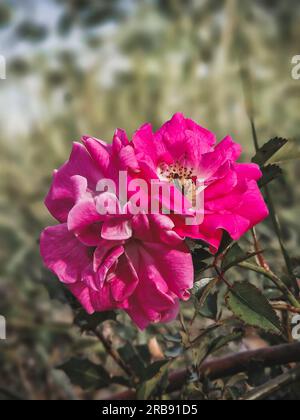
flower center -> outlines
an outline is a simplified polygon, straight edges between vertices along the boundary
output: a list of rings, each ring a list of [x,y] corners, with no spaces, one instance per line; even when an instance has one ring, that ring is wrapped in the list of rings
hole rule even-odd
[[[175,185],[178,190],[185,196],[187,197],[194,207],[196,203],[196,195],[197,189],[196,185],[197,177],[193,168],[185,166],[184,166],[178,162],[169,165],[165,163],[161,164],[158,169],[158,174],[160,179],[168,182]]]

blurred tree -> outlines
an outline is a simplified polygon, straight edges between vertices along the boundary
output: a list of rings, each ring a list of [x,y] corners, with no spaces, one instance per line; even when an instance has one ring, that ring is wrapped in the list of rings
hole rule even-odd
[[[124,12],[120,7],[121,0],[97,0],[99,1],[91,0],[86,1],[78,0],[56,0],[57,3],[64,4],[65,10],[58,22],[58,30],[61,35],[67,35],[74,26],[74,25],[78,24],[85,28],[91,28],[111,20],[112,21],[118,20],[124,16]]]
[[[46,26],[44,25],[38,24],[28,20],[23,22],[19,25],[17,26],[16,31],[17,35],[23,40],[29,41],[32,42],[38,42],[43,41],[47,37],[48,31]]]
[[[10,23],[12,16],[12,11],[10,7],[8,5],[4,4],[0,4],[0,27],[6,26]]]

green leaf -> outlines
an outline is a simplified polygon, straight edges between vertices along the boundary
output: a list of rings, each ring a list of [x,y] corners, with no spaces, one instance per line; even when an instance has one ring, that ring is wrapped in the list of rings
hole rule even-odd
[[[218,294],[216,293],[214,294],[209,294],[206,299],[204,303],[200,308],[199,310],[199,314],[204,317],[209,319],[216,320],[217,319],[218,311]]]
[[[225,230],[223,233],[223,234],[221,243],[217,253],[216,256],[222,255],[234,241],[233,240],[230,236]]]
[[[103,367],[95,364],[87,359],[73,358],[64,364],[57,368],[64,371],[74,385],[78,385],[85,390],[94,390],[102,388],[110,384],[111,382],[111,378]]]
[[[80,309],[74,320],[74,324],[81,328],[82,331],[92,331],[94,330],[100,325],[104,322],[110,320],[116,320],[116,313],[111,311],[106,312],[96,313],[92,315],[89,315],[85,310],[81,309]]]
[[[195,244],[196,248],[192,249],[192,256],[194,268],[196,272],[200,272],[205,270],[209,265],[205,260],[212,258],[212,256],[210,252],[209,252],[205,249],[197,245],[196,246]]]
[[[252,162],[262,166],[270,160],[281,148],[288,143],[288,140],[283,138],[276,137],[267,142],[264,146],[261,147],[255,156],[252,160]]]
[[[176,358],[183,354],[184,349],[183,348],[182,346],[177,344],[172,347],[168,348],[164,353],[166,358]]]
[[[223,259],[222,264],[222,271],[225,272],[229,270],[231,268],[257,255],[257,252],[249,253],[245,253],[236,242],[228,251]]]
[[[206,287],[202,289],[201,294],[199,297],[198,306],[200,308],[204,305],[206,300],[208,297],[212,292],[218,283],[219,282],[219,278],[217,277],[214,278],[213,277],[209,283],[207,283]]]
[[[262,188],[267,185],[274,180],[281,176],[283,173],[282,169],[277,165],[272,164],[261,168],[263,176],[262,177],[258,182],[259,188]]]
[[[163,337],[166,341],[177,344],[182,343],[182,337],[180,333],[177,333],[173,335],[169,334],[167,334],[163,335]]]
[[[136,349],[132,344],[128,342],[122,347],[118,349],[118,351],[119,355],[126,365],[130,367],[137,377],[143,377],[145,374],[146,367],[139,353]]]
[[[209,354],[211,354],[217,351],[218,351],[230,343],[234,341],[237,341],[243,338],[243,332],[235,332],[226,336],[220,336],[214,339],[210,346]]]
[[[143,383],[141,385],[138,390],[137,394],[138,400],[147,400],[155,394],[156,395],[162,392],[166,388],[167,384],[168,376],[168,372],[170,364],[170,361],[163,360],[152,364],[147,370],[147,375],[148,379]]]
[[[191,291],[192,296],[194,296],[197,300],[198,301],[201,297],[206,288],[210,286],[214,279],[215,278],[204,278],[194,283],[193,287]]]
[[[135,346],[135,348],[138,354],[141,359],[146,365],[150,364],[151,360],[151,356],[148,345],[146,344],[143,344]]]
[[[283,298],[283,293],[279,290],[275,288],[267,288],[269,289],[265,289],[264,292],[265,297],[270,301],[275,300],[279,300]]]
[[[268,163],[282,163],[287,162],[293,160],[300,159],[300,141],[296,139],[289,139],[280,150],[269,159]]]
[[[282,334],[282,328],[281,323],[276,313],[273,309],[269,302],[259,289],[247,282],[236,283],[226,296],[226,302],[227,306],[234,314],[236,316],[246,324],[274,334]]]

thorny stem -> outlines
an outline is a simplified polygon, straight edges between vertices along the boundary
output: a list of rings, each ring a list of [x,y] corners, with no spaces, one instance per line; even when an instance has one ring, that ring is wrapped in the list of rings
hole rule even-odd
[[[266,367],[282,366],[291,363],[300,362],[300,343],[288,344],[260,349],[259,350],[242,352],[221,358],[213,359],[204,362],[199,369],[199,373],[204,377],[212,380],[232,376],[242,372],[256,372]],[[169,385],[166,390],[167,394],[181,389],[188,380],[189,373],[187,369],[172,372],[169,376]],[[131,389],[120,394],[114,395],[105,399],[112,400],[129,400],[136,399],[136,392]]]
[[[274,203],[268,185],[264,185],[264,189],[270,212],[270,215],[274,228],[281,250],[285,263],[289,276],[293,284],[293,287],[296,294],[300,292],[296,277],[294,275],[292,266],[290,258],[284,244],[282,236],[282,232],[279,220],[276,211]],[[251,126],[254,144],[256,152],[259,151],[259,145],[257,133],[254,118],[250,117]]]
[[[264,257],[262,252],[261,249],[257,235],[257,233],[255,227],[253,227],[251,231],[252,231],[252,234],[254,242],[255,252],[257,253],[256,257],[261,267],[267,270],[271,269],[270,268]]]
[[[113,359],[117,364],[128,376],[132,378],[133,376],[130,370],[122,360],[119,356],[117,352],[113,348],[109,342],[104,336],[103,333],[96,329],[92,331],[99,340],[100,341],[107,352]]]
[[[287,311],[296,314],[300,314],[300,308],[296,308],[287,304],[284,302],[275,302],[271,304],[273,305],[272,306],[275,310],[282,311]]]
[[[296,382],[300,379],[300,366],[297,367],[278,377],[255,389],[242,398],[242,400],[248,401],[263,400],[272,395],[276,392],[289,385]]]
[[[187,334],[189,337],[189,333],[185,324],[185,322],[182,312],[180,312],[179,315],[179,321],[183,330],[183,332]]]
[[[261,274],[270,279],[276,286],[286,297],[289,301],[293,307],[298,308],[296,309],[300,308],[300,304],[298,301],[288,288],[283,281],[270,270],[268,271],[261,267],[252,264],[247,262],[239,263],[239,267]]]
[[[280,245],[281,251],[283,255],[289,276],[293,283],[293,287],[295,291],[295,293],[299,294],[299,287],[297,283],[297,280],[293,272],[293,270],[290,258],[285,247],[282,237],[280,223],[276,214],[276,211],[274,203],[269,189],[267,185],[264,188],[266,195],[267,201],[269,206],[270,214],[278,240]]]
[[[231,285],[225,277],[223,271],[222,273],[220,269],[219,269],[217,265],[214,265],[214,268],[219,278],[226,284],[229,289],[232,289],[233,286]]]

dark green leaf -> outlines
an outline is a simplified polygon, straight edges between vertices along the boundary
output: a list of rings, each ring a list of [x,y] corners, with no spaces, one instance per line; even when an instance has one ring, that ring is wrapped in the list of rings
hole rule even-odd
[[[267,142],[264,146],[261,147],[255,156],[252,160],[253,163],[257,163],[258,165],[262,166],[269,161],[269,159],[277,153],[288,141],[287,139],[276,137]]]
[[[168,334],[164,335],[163,337],[166,341],[171,342],[177,344],[182,342],[182,338],[181,334],[178,333],[174,335]]]
[[[267,332],[278,334],[282,334],[282,329],[280,321],[276,313],[273,309],[269,302],[259,289],[247,282],[236,283],[226,296],[226,303],[228,308],[241,320],[246,324],[252,326],[257,327]]]
[[[258,254],[256,252],[252,253],[245,253],[240,247],[236,242],[228,251],[223,259],[222,264],[222,271],[224,272],[237,265],[242,262],[254,257],[254,256]]]
[[[149,351],[149,348],[147,344],[143,344],[145,345],[139,345],[135,347],[137,352],[138,352],[139,356],[146,365],[147,365],[150,363],[151,359],[151,355]]]
[[[122,347],[118,349],[118,352],[121,358],[130,369],[134,372],[137,377],[143,377],[145,374],[145,366],[144,362],[136,348],[130,343],[128,342]]]
[[[223,234],[221,243],[217,253],[217,257],[218,256],[224,253],[233,242],[233,240],[230,236],[225,230],[223,233]]]
[[[87,359],[73,358],[67,362],[59,367],[59,369],[63,370],[67,375],[73,384],[79,386],[85,390],[94,390],[99,389],[108,385],[111,383],[110,377],[103,367],[95,364]]]
[[[273,288],[269,288],[264,290],[264,294],[268,300],[276,300],[281,299],[283,298],[283,294],[280,290]]]
[[[285,145],[270,159],[268,163],[282,163],[300,158],[300,143],[298,139],[289,139]]]
[[[192,295],[196,298],[197,302],[201,297],[206,288],[210,286],[214,279],[215,278],[204,278],[194,283],[193,288],[191,291]]]
[[[204,270],[208,267],[208,263],[204,262],[206,260],[212,257],[211,253],[210,253],[206,250],[202,248],[197,248],[192,251],[192,253],[193,263],[195,271],[199,272]]]
[[[219,282],[219,278],[217,276],[216,278],[212,278],[210,282],[206,285],[206,287],[202,289],[201,295],[199,296],[198,307],[201,308],[204,304],[209,295],[210,295],[218,283]]]
[[[110,320],[116,320],[116,313],[111,311],[107,312],[96,313],[92,315],[89,315],[85,310],[81,309],[80,309],[74,320],[74,323],[82,329],[80,330],[87,331],[92,331],[94,330],[100,325],[104,322]]]
[[[153,364],[148,368],[147,375],[149,379],[142,383],[138,390],[137,395],[139,400],[147,400],[154,395],[159,395],[165,388],[167,384],[168,374],[170,363],[169,361],[161,361]]]
[[[207,298],[204,303],[202,307],[199,310],[200,315],[207,318],[211,319],[216,320],[218,312],[218,304],[217,300],[218,298],[218,294],[216,293],[213,295],[211,294],[207,296]]]
[[[277,165],[272,164],[262,168],[261,167],[263,176],[262,177],[259,181],[258,184],[260,188],[262,188],[267,185],[274,180],[281,176],[283,173],[282,169]]]
[[[182,355],[183,351],[183,347],[180,345],[176,345],[170,348],[169,348],[164,352],[166,357],[169,358],[176,358],[181,355]]]
[[[234,341],[237,341],[243,338],[243,333],[241,332],[236,332],[225,336],[220,336],[214,339],[211,345],[209,353],[210,354],[214,353],[214,352],[218,351],[230,343]]]

